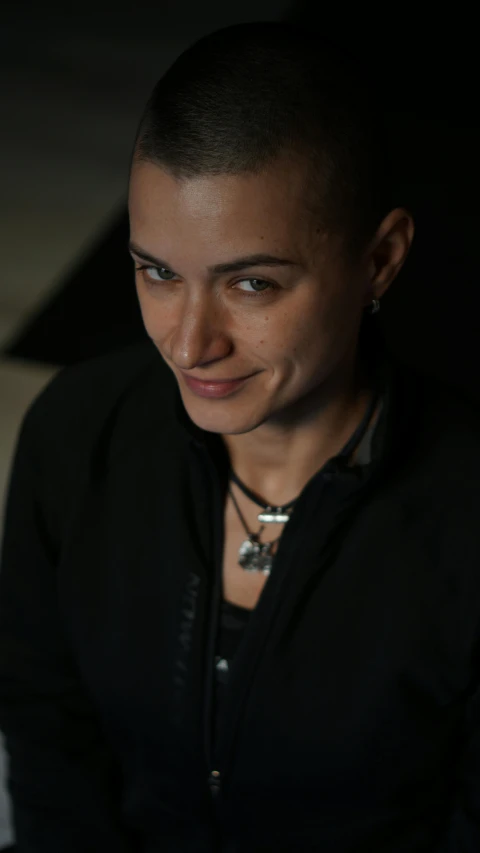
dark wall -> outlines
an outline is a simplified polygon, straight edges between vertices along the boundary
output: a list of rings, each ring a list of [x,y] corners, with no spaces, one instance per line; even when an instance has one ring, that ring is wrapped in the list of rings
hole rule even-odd
[[[391,346],[407,360],[460,386],[480,400],[480,383],[478,379],[480,324],[477,293],[480,265],[478,250],[480,223],[479,199],[480,189],[480,140],[478,39],[471,16],[460,4],[450,8],[448,16],[425,11],[422,19],[413,7],[363,7],[360,11],[305,0],[291,4],[290,18],[305,23],[348,47],[350,51],[370,64],[378,83],[378,93],[389,116],[390,131],[388,141],[397,172],[396,193],[398,204],[407,206],[415,216],[416,234],[411,253],[403,270],[382,303],[381,322]]]

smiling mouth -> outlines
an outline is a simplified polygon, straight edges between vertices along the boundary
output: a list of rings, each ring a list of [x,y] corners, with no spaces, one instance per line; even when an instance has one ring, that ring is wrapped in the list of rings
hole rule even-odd
[[[250,375],[243,376],[234,378],[224,379],[215,379],[199,378],[183,374],[185,379],[189,380],[206,385],[228,384],[240,381],[244,379],[249,378]]]

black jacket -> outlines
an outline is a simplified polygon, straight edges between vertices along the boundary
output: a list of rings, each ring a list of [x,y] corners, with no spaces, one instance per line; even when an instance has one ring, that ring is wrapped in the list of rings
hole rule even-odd
[[[199,430],[187,417],[174,378],[149,341],[61,371],[32,404],[22,423],[9,485],[0,578],[0,722],[9,756],[8,782],[19,853],[228,853],[302,851],[331,853],[477,853],[480,849],[480,433],[478,415],[451,390],[392,363],[387,372],[388,394],[369,467],[347,469],[334,459],[310,479],[283,534],[270,576],[232,667],[218,743],[212,739],[212,678],[220,580],[227,456],[219,436]]]

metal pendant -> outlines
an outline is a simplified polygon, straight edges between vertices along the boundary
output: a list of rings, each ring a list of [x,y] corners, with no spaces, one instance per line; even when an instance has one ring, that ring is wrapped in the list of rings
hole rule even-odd
[[[271,571],[273,559],[273,555],[271,552],[271,543],[260,543],[257,539],[255,534],[251,534],[249,538],[242,543],[239,550],[239,557],[238,562],[245,571],[254,572],[260,572],[265,575],[269,575]]]
[[[276,510],[272,507],[269,506],[262,512],[258,516],[258,521],[264,523],[285,523],[290,519],[290,515],[283,512],[282,511],[281,507],[277,508]]]

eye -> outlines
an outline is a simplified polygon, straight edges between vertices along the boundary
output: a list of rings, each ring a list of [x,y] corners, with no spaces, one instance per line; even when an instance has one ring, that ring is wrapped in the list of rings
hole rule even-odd
[[[176,276],[175,274],[169,270],[165,268],[159,268],[152,266],[144,265],[140,265],[136,267],[136,271],[143,271],[147,274],[143,277],[157,283],[164,281],[169,281]],[[166,277],[161,277],[160,273],[167,273]]]
[[[244,279],[236,283],[239,284],[246,282],[249,284],[259,284],[268,288],[260,291],[256,290],[250,291],[242,291],[245,295],[250,296],[260,296],[273,290],[277,289],[277,286],[270,282],[260,279],[254,278],[249,279]]]

